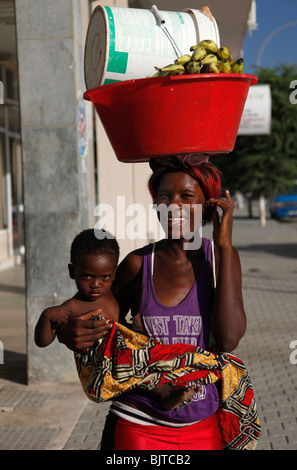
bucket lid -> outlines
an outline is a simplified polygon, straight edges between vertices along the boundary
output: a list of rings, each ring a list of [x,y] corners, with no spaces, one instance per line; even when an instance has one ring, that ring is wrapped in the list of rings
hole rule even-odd
[[[100,85],[101,79],[104,75],[107,67],[108,60],[106,51],[109,51],[109,44],[110,40],[106,25],[108,24],[108,17],[105,8],[99,5],[94,10],[90,19],[85,43],[84,58],[84,72],[85,82],[87,89]]]
[[[220,46],[220,38],[219,31],[216,20],[211,14],[207,14],[202,11],[188,8],[183,10],[183,11],[192,15],[196,29],[197,33],[197,37],[199,38],[199,42],[203,40],[212,40],[216,43],[219,48]]]

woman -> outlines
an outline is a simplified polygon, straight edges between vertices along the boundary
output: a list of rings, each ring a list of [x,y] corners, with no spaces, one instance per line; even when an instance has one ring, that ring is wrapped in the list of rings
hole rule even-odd
[[[165,210],[165,217],[160,213],[160,219],[164,226],[166,238],[156,243],[130,253],[118,267],[113,290],[120,307],[120,321],[124,323],[126,314],[131,311],[134,321],[133,329],[138,325],[150,336],[162,343],[189,343],[208,349],[211,335],[218,349],[226,352],[234,350],[245,331],[246,321],[241,292],[241,269],[238,253],[232,246],[232,222],[233,206],[230,194],[226,191],[226,199],[219,198],[221,191],[220,176],[218,171],[205,156],[189,155],[185,156],[154,159],[150,163],[153,173],[149,182],[149,188],[154,202]],[[165,409],[159,396],[149,392],[132,390],[126,393],[111,406],[102,440],[102,449],[127,450],[150,449],[154,450],[199,449],[213,450],[222,448],[216,414],[219,404],[219,391],[214,383],[203,387],[193,396],[190,404],[179,409]],[[91,325],[78,322],[69,326],[67,336],[60,340],[73,350],[91,346],[94,341],[108,332],[108,326],[101,322]],[[202,219],[213,223],[213,246],[210,240],[202,239],[196,247],[199,231],[199,209],[202,205]],[[163,386],[160,392],[172,400],[171,387]],[[197,390],[189,388],[186,393],[192,394]],[[223,212],[220,218],[217,208]]]

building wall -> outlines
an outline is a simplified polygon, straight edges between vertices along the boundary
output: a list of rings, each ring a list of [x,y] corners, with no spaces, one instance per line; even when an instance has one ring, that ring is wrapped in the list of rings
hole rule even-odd
[[[10,253],[9,246],[9,234],[7,230],[0,230],[0,264],[4,267],[6,267],[10,265],[10,260],[9,251]]]
[[[15,256],[20,253],[21,244],[21,240],[23,232],[21,221],[22,199],[22,188],[21,179],[22,173],[19,148],[20,144],[19,113],[17,78],[17,71],[16,48],[15,42],[12,42],[6,50],[2,42],[0,49],[0,78],[1,82],[0,113],[0,222],[0,269],[4,269],[15,264],[19,259]],[[5,32],[16,31],[13,24],[6,25],[2,23],[0,18],[0,40]],[[10,9],[10,15],[6,20],[13,23],[14,18],[13,11]],[[11,34],[7,34],[7,38],[11,38]]]
[[[85,110],[81,95],[84,90],[82,61],[84,40],[89,13],[87,1],[52,0],[48,3],[41,0],[15,0],[20,96],[25,218],[27,338],[28,368],[28,382],[77,379],[72,353],[56,341],[49,348],[43,349],[37,348],[34,342],[34,327],[43,309],[50,305],[58,304],[73,295],[75,290],[67,271],[70,243],[79,231],[92,225],[90,214],[94,201],[92,130],[92,119],[85,120],[88,144],[82,151],[79,146],[79,110]]]

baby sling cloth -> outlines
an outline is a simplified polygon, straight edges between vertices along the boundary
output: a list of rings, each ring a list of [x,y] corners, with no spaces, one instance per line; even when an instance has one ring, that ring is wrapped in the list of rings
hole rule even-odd
[[[93,347],[74,353],[79,378],[84,391],[89,399],[99,403],[111,400],[124,393],[137,387],[148,390],[152,390],[156,387],[167,383],[186,386],[189,381],[194,381],[200,385],[218,382],[220,386],[220,405],[217,412],[224,450],[254,450],[260,434],[261,428],[250,377],[242,361],[235,354],[204,350],[201,348],[182,343],[171,345],[161,344],[157,341],[135,332],[116,322],[112,322],[113,326],[108,336],[101,340]],[[179,406],[186,406],[191,399],[187,399]]]

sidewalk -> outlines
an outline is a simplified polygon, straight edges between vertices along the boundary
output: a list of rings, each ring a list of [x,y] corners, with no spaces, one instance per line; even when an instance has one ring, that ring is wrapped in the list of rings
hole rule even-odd
[[[236,352],[246,365],[251,375],[263,432],[256,450],[297,450],[297,364],[290,364],[290,356],[295,359],[294,348],[290,348],[290,343],[297,338],[297,222],[280,223],[269,219],[266,227],[261,228],[257,219],[246,219],[243,213],[239,213],[234,222],[234,244],[238,249],[241,257],[243,276],[243,292],[248,322],[247,332]],[[86,399],[79,383],[56,383],[25,386],[26,354],[25,339],[26,335],[25,312],[24,267],[16,267],[0,272],[0,339],[4,345],[4,364],[0,364],[0,450],[63,450],[88,450],[98,449],[108,405],[97,405]]]

